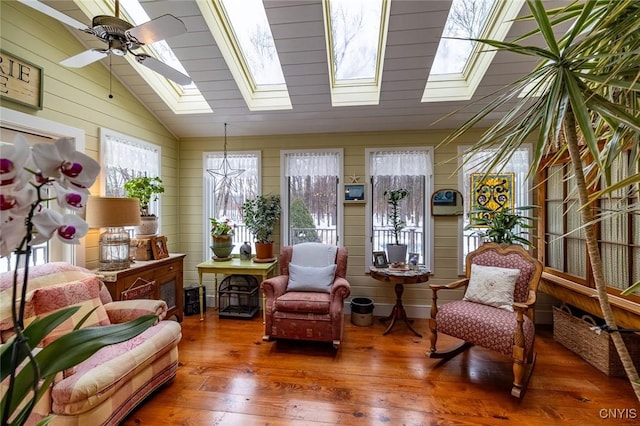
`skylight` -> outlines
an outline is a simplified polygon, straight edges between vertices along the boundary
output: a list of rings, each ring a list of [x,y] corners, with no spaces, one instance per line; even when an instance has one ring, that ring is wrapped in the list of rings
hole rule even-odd
[[[379,103],[380,88],[389,16],[389,0],[324,0],[325,27],[331,84],[332,106],[358,105],[374,105]]]
[[[250,111],[292,109],[290,98],[264,6],[262,0],[196,0],[202,14],[229,68]]]
[[[234,36],[238,43],[256,86],[280,84],[286,83],[284,77],[267,17],[261,0],[220,0],[232,29]],[[250,9],[253,13],[246,13]]]
[[[213,112],[204,98],[193,83],[187,86],[181,86],[153,71],[137,63],[132,55],[125,55],[124,57],[138,73],[161,98],[175,114],[209,113]],[[184,73],[188,74],[169,46],[166,41],[162,40],[142,47],[144,51]],[[98,15],[114,15],[115,0],[98,0],[89,2],[85,0],[73,0],[88,18]],[[149,21],[149,17],[137,0],[121,0],[121,17],[136,25]]]
[[[468,38],[479,38],[486,24],[489,13],[495,4],[495,0],[453,0],[446,24],[431,70],[431,75],[451,74],[462,73],[472,53],[475,43]]]
[[[472,41],[453,39],[482,38],[504,40],[513,21],[521,10],[524,0],[453,0],[443,34],[423,93],[422,102],[431,102],[469,100],[473,95],[495,55],[495,50],[485,48]]]

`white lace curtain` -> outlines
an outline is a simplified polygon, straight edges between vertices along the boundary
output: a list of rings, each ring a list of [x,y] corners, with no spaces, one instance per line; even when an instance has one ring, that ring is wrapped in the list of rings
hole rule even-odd
[[[285,154],[285,168],[284,172],[286,177],[295,176],[307,176],[311,177],[324,176],[337,176],[339,173],[339,154],[336,152],[321,152],[305,151],[303,152],[290,152]]]
[[[428,176],[432,174],[433,166],[427,151],[423,150],[403,150],[401,151],[377,151],[372,153],[370,157],[370,171],[372,176],[407,176],[424,175]]]

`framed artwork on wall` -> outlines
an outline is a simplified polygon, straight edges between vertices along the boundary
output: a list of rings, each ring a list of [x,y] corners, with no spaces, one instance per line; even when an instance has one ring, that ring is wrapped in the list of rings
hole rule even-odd
[[[365,195],[365,184],[345,184],[344,187],[344,203],[362,203],[366,202]]]
[[[513,210],[514,204],[514,189],[515,173],[490,174],[480,173],[472,173],[470,177],[471,181],[471,212],[480,208],[485,208],[494,211],[505,209]]]

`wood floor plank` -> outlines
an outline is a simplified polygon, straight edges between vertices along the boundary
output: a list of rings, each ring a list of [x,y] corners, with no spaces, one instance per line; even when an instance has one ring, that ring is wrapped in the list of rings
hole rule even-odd
[[[342,347],[337,352],[328,344],[288,341],[262,342],[263,326],[260,315],[251,320],[218,319],[215,311],[209,309],[203,322],[196,316],[185,317],[179,352],[180,364],[176,379],[153,395],[124,421],[124,425],[383,425],[540,425],[561,424],[581,426],[638,424],[640,408],[627,379],[607,377],[553,340],[551,328],[538,328],[536,343],[538,358],[528,389],[521,401],[511,397],[512,365],[509,358],[475,346],[447,362],[428,358],[425,354],[429,343],[427,320],[416,320],[414,327],[426,337],[418,338],[400,324],[387,335],[382,336],[386,324],[376,321],[369,327],[357,327],[345,317],[345,335]],[[455,344],[455,339],[442,336],[439,345]]]

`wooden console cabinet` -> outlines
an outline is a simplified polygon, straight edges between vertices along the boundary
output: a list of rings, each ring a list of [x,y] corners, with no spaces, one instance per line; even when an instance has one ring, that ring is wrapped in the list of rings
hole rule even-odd
[[[96,271],[97,274],[101,275],[114,301],[121,300],[121,293],[130,288],[138,278],[148,281],[156,281],[154,298],[165,300],[169,308],[167,317],[176,316],[177,320],[181,322],[183,318],[183,260],[186,254],[171,254],[168,258],[158,260],[140,261],[133,263],[129,269],[117,271]]]

